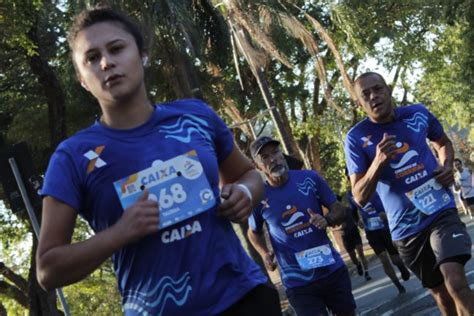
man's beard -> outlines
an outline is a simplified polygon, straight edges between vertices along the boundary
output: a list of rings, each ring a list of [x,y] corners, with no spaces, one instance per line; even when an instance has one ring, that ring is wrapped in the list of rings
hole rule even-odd
[[[270,174],[274,177],[280,177],[284,175],[285,175],[288,170],[288,166],[285,164],[278,164],[271,168],[271,170]]]

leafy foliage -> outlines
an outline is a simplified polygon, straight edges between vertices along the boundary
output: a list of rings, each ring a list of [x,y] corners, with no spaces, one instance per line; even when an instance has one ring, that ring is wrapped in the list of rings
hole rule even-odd
[[[143,22],[149,44],[148,51],[151,63],[147,69],[146,80],[151,99],[156,102],[182,97],[201,97],[212,105],[236,131],[245,146],[253,137],[252,132],[269,134],[275,131],[275,121],[268,115],[253,68],[243,56],[238,55],[233,60],[231,38],[233,30],[227,22],[231,19],[245,33],[246,47],[265,75],[266,82],[285,129],[294,139],[295,152],[305,161],[306,166],[320,170],[336,193],[341,194],[349,187],[344,172],[345,165],[341,141],[348,129],[362,117],[363,113],[354,107],[348,83],[358,74],[375,66],[367,63],[368,56],[386,69],[394,86],[396,103],[423,102],[440,118],[446,129],[453,127],[464,129],[472,138],[463,140],[463,151],[467,158],[472,151],[474,100],[473,92],[474,82],[474,3],[467,0],[416,0],[386,1],[364,0],[325,1],[305,0],[268,1],[166,0],[157,1],[113,0],[105,2],[128,13]],[[85,8],[105,1],[8,1],[1,4],[0,12],[0,144],[27,141],[39,170],[44,171],[57,141],[91,124],[100,111],[95,101],[77,82],[64,38],[72,16]],[[107,261],[102,267],[84,281],[65,288],[73,314],[120,315],[119,297],[111,263]],[[5,264],[26,279],[29,271],[32,233],[25,214],[13,215],[7,207],[0,206],[0,252]],[[47,94],[44,88],[53,83],[44,81],[34,66],[34,62],[40,63],[57,82],[56,95]],[[5,300],[0,292],[2,303],[11,315],[24,314],[23,308],[12,300]],[[92,233],[83,221],[78,221],[73,240],[83,240]],[[54,98],[63,95],[63,104],[54,106]]]

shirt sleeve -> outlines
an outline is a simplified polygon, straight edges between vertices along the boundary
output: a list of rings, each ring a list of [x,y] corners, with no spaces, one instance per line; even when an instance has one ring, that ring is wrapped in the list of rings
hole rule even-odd
[[[321,204],[328,208],[335,202],[337,201],[337,199],[335,195],[331,189],[329,187],[326,181],[320,176],[315,172],[314,171],[314,176],[316,181],[316,185],[318,189],[317,192],[317,197]]]
[[[428,123],[427,138],[432,141],[435,141],[439,139],[443,136],[444,132],[443,128],[441,124],[437,118],[427,109],[423,107],[428,117]]]
[[[62,143],[53,154],[51,158],[46,172],[43,186],[41,190],[41,194],[43,197],[50,196],[70,206],[75,210],[79,212],[81,208],[81,191],[80,178],[77,172],[77,170],[72,157],[63,144]]]
[[[344,144],[344,148],[346,161],[346,165],[348,170],[348,174],[351,175],[355,173],[365,173],[369,167],[369,164],[363,151],[361,147],[357,142],[357,141],[351,133],[349,133],[346,138]]]
[[[256,207],[252,212],[248,219],[249,228],[254,232],[261,232],[263,227],[264,222],[262,214],[262,207]]]

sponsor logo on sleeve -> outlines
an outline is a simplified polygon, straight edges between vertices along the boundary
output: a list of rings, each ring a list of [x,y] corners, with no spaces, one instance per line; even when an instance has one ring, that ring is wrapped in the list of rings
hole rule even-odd
[[[361,139],[363,142],[363,143],[362,147],[365,148],[369,146],[373,145],[373,141],[372,143],[370,140],[372,136],[373,135],[369,135],[367,136],[361,137]]]
[[[87,172],[88,174],[95,170],[96,168],[100,168],[106,165],[107,163],[102,159],[100,157],[106,146],[102,145],[101,146],[97,146],[94,150],[90,150],[85,153],[84,156],[85,157],[89,160],[89,163],[87,167]]]

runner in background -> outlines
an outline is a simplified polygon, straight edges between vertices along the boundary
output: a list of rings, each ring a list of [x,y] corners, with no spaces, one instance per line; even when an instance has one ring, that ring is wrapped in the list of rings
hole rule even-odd
[[[357,223],[359,220],[359,216],[356,208],[353,207],[353,204],[349,203],[351,207],[347,210],[345,220],[340,226],[341,234],[343,245],[350,258],[352,262],[356,267],[358,275],[363,276],[368,282],[372,279],[368,271],[369,264],[367,259],[364,253],[362,241],[359,229]],[[348,199],[350,203],[350,201],[348,195]]]
[[[313,171],[290,170],[279,147],[279,142],[267,136],[263,136],[256,139],[250,146],[251,154],[258,168],[264,173],[266,180],[264,199],[259,207],[255,208],[249,220],[248,237],[263,259],[268,270],[272,271],[276,269],[278,263],[280,273],[290,304],[299,316],[327,315],[327,309],[334,315],[355,315],[355,303],[352,293],[351,281],[346,267],[338,252],[334,248],[326,232],[326,228],[341,223],[344,219],[345,207],[337,201],[335,196],[322,177]],[[265,242],[263,231],[263,225],[267,226],[274,252],[270,251]],[[323,206],[329,210],[328,214],[323,214]]]
[[[351,192],[349,190],[348,195],[349,202],[353,208],[357,209],[369,244],[381,262],[385,273],[391,280],[397,288],[400,294],[407,292],[400,282],[392,266],[392,263],[397,266],[401,274],[402,279],[406,281],[410,279],[410,273],[399,256],[399,254],[392,242],[386,216],[381,202],[379,196],[375,193],[367,204],[363,207],[358,206],[353,199]]]
[[[454,159],[455,177],[454,188],[456,192],[459,192],[461,201],[463,205],[466,215],[469,215],[471,219],[473,219],[474,213],[474,179],[472,175],[472,171],[465,167],[460,159]]]

